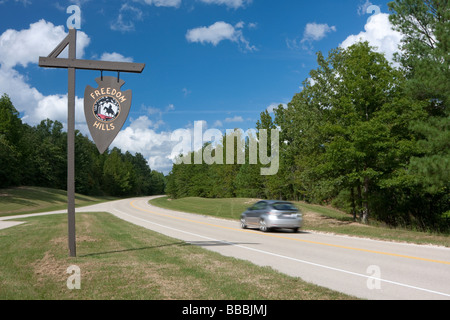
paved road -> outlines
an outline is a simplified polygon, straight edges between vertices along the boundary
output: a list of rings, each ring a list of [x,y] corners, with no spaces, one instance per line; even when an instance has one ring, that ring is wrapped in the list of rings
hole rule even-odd
[[[138,198],[117,201],[78,209],[76,212],[107,211],[122,219],[177,239],[215,251],[227,256],[248,260],[258,265],[271,267],[289,275],[299,277],[309,282],[365,299],[408,299],[441,299],[450,300],[450,249],[442,247],[404,244],[355,238],[310,232],[301,232],[297,233],[285,232],[263,233],[256,230],[241,230],[237,221],[233,221],[161,209],[148,204],[149,198]]]

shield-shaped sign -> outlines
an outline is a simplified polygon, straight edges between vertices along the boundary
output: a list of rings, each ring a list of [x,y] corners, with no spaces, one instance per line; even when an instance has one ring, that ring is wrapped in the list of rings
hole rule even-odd
[[[86,120],[88,126],[92,137],[100,153],[103,154],[113,141],[123,126],[128,116],[131,106],[132,94],[131,90],[121,91],[121,87],[125,84],[124,80],[114,77],[109,77],[105,76],[96,79],[98,86],[97,90],[88,85],[85,90],[84,101],[84,108]]]

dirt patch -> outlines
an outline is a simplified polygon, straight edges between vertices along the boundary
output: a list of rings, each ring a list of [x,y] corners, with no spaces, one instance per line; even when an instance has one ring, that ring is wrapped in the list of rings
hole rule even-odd
[[[45,254],[43,258],[38,260],[33,264],[33,268],[34,272],[38,278],[38,282],[41,283],[45,281],[49,277],[53,279],[63,281],[66,277],[66,271],[67,267],[66,263],[57,260],[52,253],[48,251]]]

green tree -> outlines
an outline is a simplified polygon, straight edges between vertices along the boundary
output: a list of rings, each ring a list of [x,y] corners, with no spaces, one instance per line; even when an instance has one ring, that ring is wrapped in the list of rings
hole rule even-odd
[[[22,178],[21,169],[21,151],[19,145],[19,141],[22,131],[22,123],[19,117],[19,113],[13,105],[8,95],[4,94],[0,99],[0,187],[6,187],[19,184]]]
[[[66,134],[63,130],[63,125],[58,121],[47,119],[41,121],[36,127],[32,128],[31,133],[28,137],[29,140],[25,141],[29,150],[27,154],[28,157],[27,162],[31,170],[27,171],[32,174],[28,179],[29,183],[39,186],[54,188],[65,189],[67,185],[67,167]]]
[[[133,194],[138,195],[152,195],[152,173],[151,169],[148,164],[147,161],[141,153],[137,153],[133,156],[130,152],[127,151],[124,156],[124,160],[132,164],[135,175],[135,179],[134,183]]]
[[[151,180],[150,187],[150,195],[161,195],[165,193],[166,183],[167,185],[166,178],[163,173],[153,170],[151,172],[151,177],[150,182]]]
[[[182,162],[176,163],[173,166],[172,170],[168,176],[167,179],[166,193],[175,199],[180,198],[194,196],[196,196],[192,194],[192,189],[194,173],[193,169],[194,157],[194,153],[191,152],[183,157],[190,157],[191,161],[189,165]]]
[[[450,42],[450,5],[448,0],[395,0],[388,5],[391,11],[390,19],[395,28],[404,35],[401,45],[402,52],[398,54],[397,59],[400,63],[407,76],[407,94],[423,106],[426,117],[411,122],[411,128],[416,134],[418,138],[416,146],[420,153],[412,157],[408,168],[411,175],[416,178],[416,187],[413,194],[423,194],[428,201],[420,203],[420,207],[428,208],[427,216],[438,216],[442,212],[449,210],[450,166],[450,135],[449,131],[450,117],[448,108],[450,101],[450,56],[449,52]],[[417,188],[422,185],[422,189]]]
[[[103,172],[103,187],[105,191],[111,195],[116,196],[123,196],[132,194],[133,188],[134,176],[135,174],[131,163],[122,159],[122,155],[120,149],[114,148],[108,156],[104,163]]]
[[[83,136],[79,131],[76,131],[75,140],[75,182],[76,192],[87,195],[100,195],[103,193],[101,189],[101,182],[103,167],[100,163],[99,160],[100,155],[96,146],[87,136]]]
[[[400,71],[391,67],[383,55],[376,52],[365,41],[344,49],[333,49],[327,58],[318,52],[318,68],[310,72],[311,78],[304,82],[304,90],[296,96],[286,109],[276,109],[276,123],[281,126],[286,162],[286,168],[290,168],[296,174],[292,184],[308,200],[316,202],[325,200],[329,202],[344,190],[350,197],[354,215],[359,211],[362,221],[366,222],[371,211],[376,215],[380,215],[379,206],[375,205],[382,197],[385,178],[394,181],[392,174],[401,168],[413,151],[409,143],[410,137],[407,125],[411,119],[420,115],[413,104],[407,111],[398,107],[402,96],[404,79]]]

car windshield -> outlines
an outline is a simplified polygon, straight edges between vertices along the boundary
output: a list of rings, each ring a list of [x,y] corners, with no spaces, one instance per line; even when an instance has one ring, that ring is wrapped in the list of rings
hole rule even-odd
[[[297,209],[293,204],[284,202],[277,202],[272,205],[273,208],[277,210],[294,210],[296,211]]]

